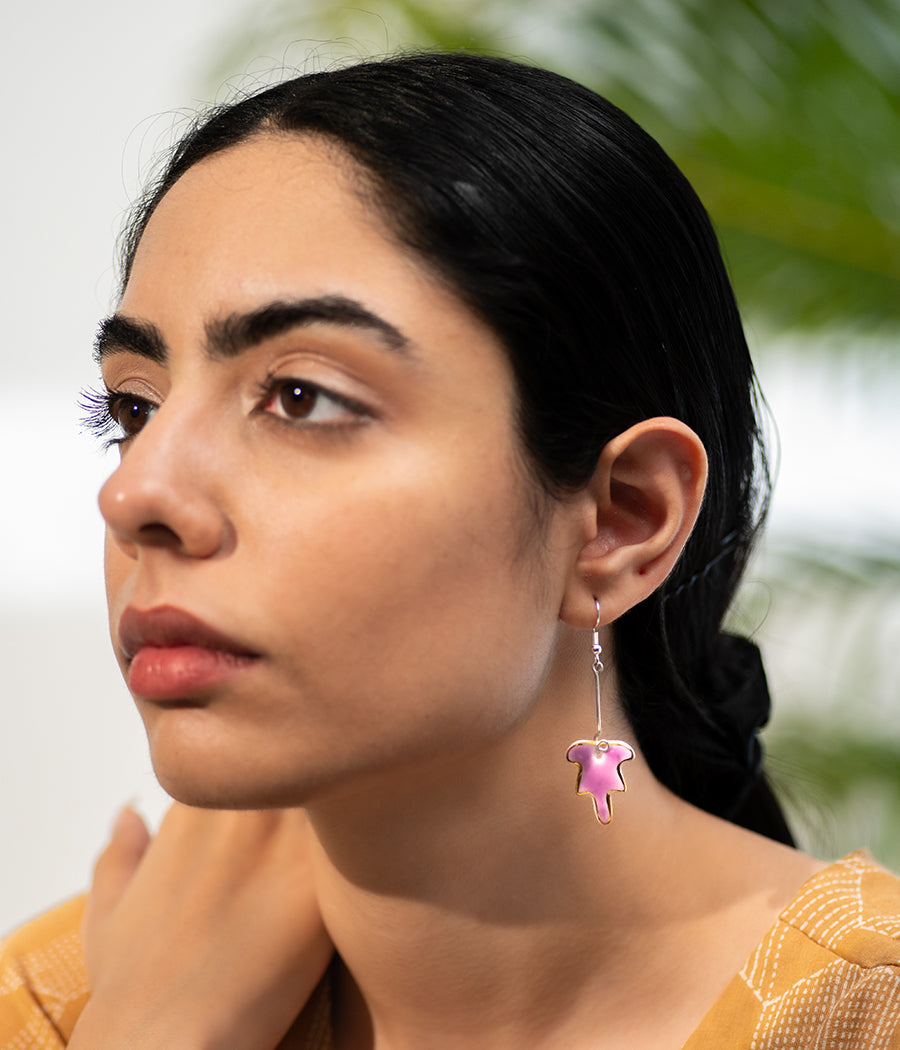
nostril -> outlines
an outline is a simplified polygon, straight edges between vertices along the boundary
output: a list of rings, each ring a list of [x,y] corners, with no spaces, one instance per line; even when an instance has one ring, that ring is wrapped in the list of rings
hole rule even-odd
[[[181,547],[181,540],[175,531],[170,527],[162,523],[151,522],[140,526],[137,532],[136,540],[147,547]]]

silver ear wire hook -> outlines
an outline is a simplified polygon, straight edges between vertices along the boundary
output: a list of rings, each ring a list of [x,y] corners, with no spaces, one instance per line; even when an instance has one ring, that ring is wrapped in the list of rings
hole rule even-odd
[[[601,711],[601,682],[600,675],[604,668],[601,658],[602,648],[599,638],[600,616],[599,603],[595,597],[596,619],[592,634],[592,643],[593,657],[592,668],[595,680],[596,726],[596,735],[595,739],[599,742],[602,738]]]

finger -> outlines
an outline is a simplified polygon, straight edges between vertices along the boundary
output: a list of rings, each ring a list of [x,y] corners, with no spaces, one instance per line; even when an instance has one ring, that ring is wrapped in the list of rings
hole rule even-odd
[[[152,839],[142,816],[132,806],[126,805],[119,813],[113,826],[112,837],[123,853],[130,854],[135,858],[135,864],[139,862]]]
[[[110,841],[95,865],[91,894],[94,905],[106,910],[114,906],[121,896],[137,869],[151,841],[151,836],[141,816],[131,806],[126,806],[119,812],[113,827]]]

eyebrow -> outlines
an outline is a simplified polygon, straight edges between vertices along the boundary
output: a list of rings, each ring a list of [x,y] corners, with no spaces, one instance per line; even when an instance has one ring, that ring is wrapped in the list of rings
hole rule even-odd
[[[294,329],[320,323],[346,328],[359,329],[377,337],[377,342],[390,351],[408,354],[413,344],[397,328],[353,299],[341,296],[325,296],[294,301],[274,301],[249,312],[232,314],[208,322],[205,327],[207,355],[214,360],[227,360],[235,357],[247,350]],[[150,322],[115,313],[101,322],[94,344],[94,358],[98,363],[117,353],[134,353],[164,366],[169,359],[169,350],[160,330]]]

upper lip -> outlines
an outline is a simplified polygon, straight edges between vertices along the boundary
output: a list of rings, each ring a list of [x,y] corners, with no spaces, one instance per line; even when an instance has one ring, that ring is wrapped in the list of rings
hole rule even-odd
[[[141,649],[148,646],[159,647],[192,646],[220,650],[240,655],[254,656],[259,655],[241,643],[207,624],[194,615],[172,606],[159,606],[142,611],[130,606],[124,610],[119,623],[118,634],[121,650],[128,661]]]

